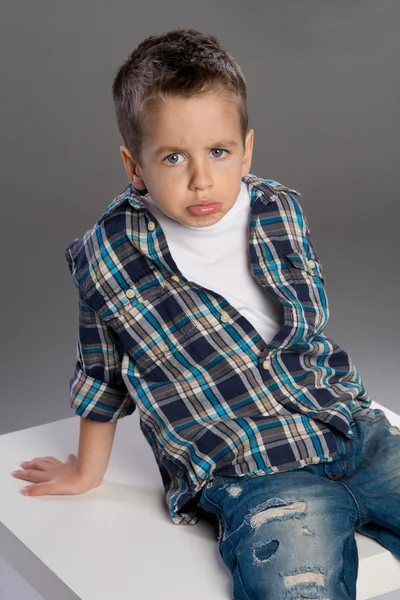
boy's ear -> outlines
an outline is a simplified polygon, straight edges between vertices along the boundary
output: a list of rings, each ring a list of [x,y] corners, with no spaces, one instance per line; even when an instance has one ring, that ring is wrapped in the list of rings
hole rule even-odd
[[[124,146],[120,146],[120,151],[121,155],[128,178],[136,189],[145,189],[145,184],[140,174],[140,171],[131,153],[128,148]]]
[[[249,173],[251,169],[252,157],[254,141],[254,129],[252,129],[246,134],[245,149],[243,159],[242,176],[243,176]]]

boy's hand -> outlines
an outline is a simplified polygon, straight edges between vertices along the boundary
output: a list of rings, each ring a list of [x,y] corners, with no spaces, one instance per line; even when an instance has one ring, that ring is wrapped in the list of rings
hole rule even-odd
[[[91,480],[78,472],[78,459],[75,455],[69,454],[66,464],[51,456],[36,458],[31,461],[21,463],[23,470],[13,472],[12,477],[36,483],[23,489],[22,492],[24,495],[37,496],[49,494],[62,494],[71,495],[83,493],[101,485],[102,480]]]

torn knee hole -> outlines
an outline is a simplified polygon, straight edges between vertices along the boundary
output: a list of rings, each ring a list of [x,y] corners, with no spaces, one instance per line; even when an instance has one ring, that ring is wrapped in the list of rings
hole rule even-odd
[[[314,567],[307,568],[307,567],[294,573],[284,576],[284,585],[291,598],[295,598],[300,600],[305,599],[319,599],[328,600],[326,596],[325,581],[325,573]]]
[[[285,587],[291,587],[303,583],[313,583],[318,585],[323,586],[325,582],[325,577],[323,573],[310,571],[308,572],[303,572],[292,575],[285,576]]]
[[[256,542],[253,546],[253,554],[256,562],[264,562],[270,559],[276,553],[279,546],[279,541],[275,540]]]
[[[263,523],[276,520],[285,520],[287,519],[304,517],[306,514],[306,503],[302,501],[287,503],[280,499],[272,499],[253,509],[250,521],[251,526],[255,529],[258,529]]]

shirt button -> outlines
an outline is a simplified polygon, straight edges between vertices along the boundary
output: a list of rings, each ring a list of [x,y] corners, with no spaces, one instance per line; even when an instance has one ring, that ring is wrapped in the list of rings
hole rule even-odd
[[[311,268],[314,268],[315,267],[315,263],[314,260],[310,259],[309,258],[308,263]]]
[[[171,278],[173,280],[177,282],[180,282],[180,278],[176,275],[172,275]]]
[[[262,364],[263,369],[268,369],[270,366],[270,361],[268,360],[264,360]]]
[[[230,319],[230,317],[228,313],[224,312],[222,312],[220,317],[221,321],[225,323],[229,321]]]
[[[129,298],[134,298],[136,294],[134,290],[132,289],[128,289],[126,292],[126,296]]]
[[[156,226],[154,222],[150,221],[147,226],[149,231],[154,231],[156,228]]]

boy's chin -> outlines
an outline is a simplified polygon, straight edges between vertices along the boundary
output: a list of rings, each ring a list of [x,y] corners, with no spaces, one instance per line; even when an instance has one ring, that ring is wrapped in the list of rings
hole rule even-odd
[[[188,215],[188,217],[184,217],[179,221],[183,224],[199,228],[209,226],[214,224],[220,221],[223,216],[223,213],[219,212],[211,215],[198,216]]]

